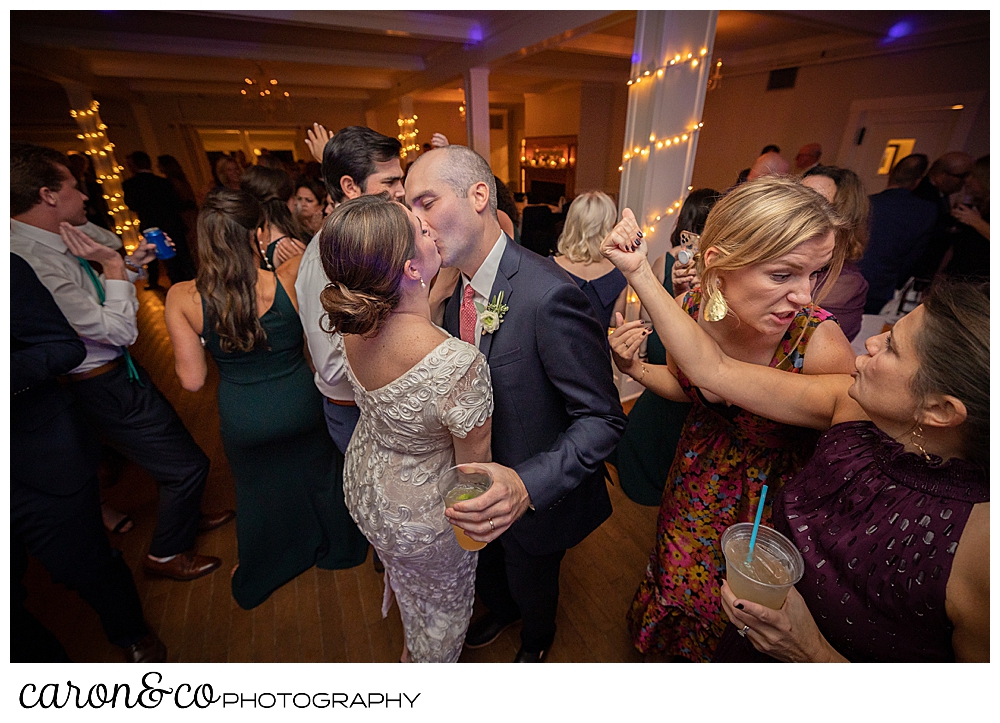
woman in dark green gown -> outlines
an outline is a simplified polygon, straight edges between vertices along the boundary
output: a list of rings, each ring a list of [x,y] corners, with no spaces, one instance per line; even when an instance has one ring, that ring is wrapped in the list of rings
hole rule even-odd
[[[232,579],[233,596],[240,606],[249,610],[266,600],[274,590],[314,565],[331,570],[352,567],[364,561],[368,544],[348,514],[343,498],[342,459],[327,431],[320,396],[303,353],[303,334],[297,311],[294,287],[297,259],[274,271],[260,269],[254,236],[262,218],[260,206],[249,194],[224,189],[211,192],[199,217],[199,240],[202,263],[197,281],[173,285],[167,297],[166,319],[175,351],[177,373],[186,389],[201,388],[207,371],[203,346],[216,361],[220,376],[218,400],[222,442],[235,479],[237,504],[236,524],[239,560]]]

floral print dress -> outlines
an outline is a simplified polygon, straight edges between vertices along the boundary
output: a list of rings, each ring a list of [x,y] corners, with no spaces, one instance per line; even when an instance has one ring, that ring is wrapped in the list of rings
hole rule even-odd
[[[753,521],[763,484],[770,486],[761,523],[771,525],[770,501],[776,491],[802,468],[811,456],[819,435],[816,431],[778,423],[730,405],[709,403],[680,370],[677,378],[693,405],[687,418],[667,480],[657,521],[657,536],[644,577],[639,586],[627,617],[634,645],[642,652],[659,652],[705,663],[710,659],[727,623],[721,606],[720,587],[726,571],[719,540],[723,531],[735,522]],[[769,366],[799,374],[808,342],[818,324],[834,317],[816,305],[808,305],[797,314],[775,352]],[[701,293],[697,289],[685,295],[682,308],[697,319]]]

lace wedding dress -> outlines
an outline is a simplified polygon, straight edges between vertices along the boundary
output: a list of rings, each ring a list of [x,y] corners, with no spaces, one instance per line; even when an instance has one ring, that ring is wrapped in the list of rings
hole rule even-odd
[[[472,345],[450,336],[398,379],[370,392],[359,383],[348,362],[347,369],[360,410],[360,419],[345,455],[344,486],[346,504],[355,522],[374,547],[385,566],[386,585],[382,611],[384,618],[395,595],[402,617],[407,646],[413,662],[455,662],[459,657],[473,607],[477,553],[461,549],[444,514],[444,504],[436,485],[441,473],[455,464],[452,437],[464,438],[472,428],[480,426],[492,415],[493,402],[489,370],[485,357]],[[336,342],[343,352],[343,340],[336,334]]]

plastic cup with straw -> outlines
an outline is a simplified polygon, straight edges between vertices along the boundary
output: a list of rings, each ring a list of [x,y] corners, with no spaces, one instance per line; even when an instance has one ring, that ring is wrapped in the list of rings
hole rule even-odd
[[[737,598],[747,600],[774,609],[780,609],[790,588],[800,580],[804,572],[804,566],[801,554],[792,542],[772,528],[760,525],[767,491],[766,484],[762,489],[754,523],[744,522],[735,524],[724,531],[721,540],[722,549],[726,562],[726,578],[730,588]]]

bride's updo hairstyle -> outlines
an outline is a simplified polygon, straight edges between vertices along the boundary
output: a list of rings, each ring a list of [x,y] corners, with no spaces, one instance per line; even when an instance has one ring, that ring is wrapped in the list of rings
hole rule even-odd
[[[362,196],[345,202],[338,206],[324,224],[319,237],[321,262],[331,283],[321,293],[321,302],[327,314],[324,326],[328,332],[374,336],[401,299],[401,284],[405,261],[415,257],[414,230],[402,205],[389,199],[388,194]]]

